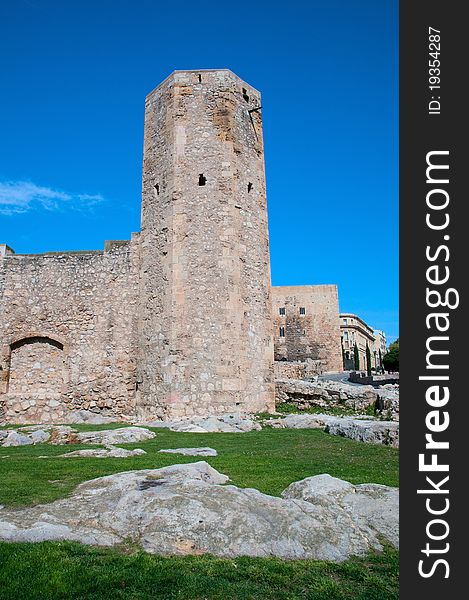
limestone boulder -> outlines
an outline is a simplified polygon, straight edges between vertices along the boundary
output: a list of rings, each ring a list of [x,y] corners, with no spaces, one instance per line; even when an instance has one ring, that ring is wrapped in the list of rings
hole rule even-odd
[[[287,488],[284,498],[268,496],[254,489],[242,489],[226,484],[228,478],[202,461],[159,469],[124,472],[82,483],[71,496],[47,505],[17,510],[0,509],[0,539],[12,541],[35,541],[64,539],[77,540],[85,544],[115,545],[130,537],[149,552],[167,555],[210,553],[220,557],[253,556],[276,556],[287,559],[312,559],[342,561],[353,555],[363,555],[371,549],[381,550],[381,538],[395,546],[395,508],[390,500],[388,518],[379,508],[378,498],[386,498],[386,490],[364,489],[359,492],[368,504],[365,508],[353,507],[353,501],[343,498],[351,492],[345,481],[344,491],[322,489],[315,497],[301,489]],[[392,519],[390,527],[375,525],[382,519]]]
[[[189,448],[167,449],[162,449],[158,451],[161,453],[171,453],[192,456],[203,456],[212,457],[218,455],[217,451],[209,447],[203,447],[201,448]]]
[[[148,440],[153,438],[157,435],[155,433],[146,428],[130,426],[111,430],[80,432],[75,434],[73,441],[85,444],[98,444],[109,445],[131,443],[135,443]]]
[[[222,415],[203,417],[193,417],[170,421],[155,421],[144,423],[150,427],[166,427],[173,431],[188,433],[241,433],[254,430],[261,430],[262,428],[260,424],[247,416],[236,413]]]
[[[86,410],[77,410],[68,412],[64,417],[64,422],[71,424],[106,424],[118,421],[118,419],[115,417],[106,416]]]
[[[49,440],[51,436],[49,432],[45,431],[42,429],[37,429],[31,433],[29,437],[31,438],[34,444],[41,443],[45,443]]]
[[[352,385],[342,382],[324,379],[310,381],[291,379],[276,379],[275,386],[277,403],[288,402],[297,406],[299,410],[303,410],[314,407],[326,408],[335,407],[341,407],[352,409],[358,413],[362,413],[372,408],[381,416],[385,416],[388,420],[399,420],[399,386],[382,386],[375,388],[370,385]]]
[[[326,424],[325,431],[332,435],[337,435],[349,438],[354,440],[376,444],[381,444],[399,448],[399,423],[392,421],[385,421],[343,418],[338,418]]]
[[[146,451],[142,449],[137,449],[131,450],[120,448],[113,446],[108,446],[107,448],[89,449],[84,449],[67,453],[66,454],[58,455],[57,458],[72,458],[76,457],[95,458],[126,458],[136,456],[145,455]]]
[[[4,439],[2,443],[2,447],[14,447],[27,445],[31,445],[34,443],[30,436],[25,435],[13,430],[8,432],[7,436]]]
[[[364,531],[368,529],[378,535],[383,536],[394,548],[399,546],[399,489],[377,484],[364,484],[354,485],[348,482],[324,474],[306,478],[292,484],[282,493],[282,497],[307,501],[317,506],[329,506],[332,502],[346,511],[351,517],[354,523],[361,527]]]
[[[335,419],[336,417],[320,413],[314,414],[303,413],[301,414],[291,414],[281,418],[275,419],[269,419],[264,421],[264,425],[276,428],[301,429],[320,428],[324,428],[327,422]]]

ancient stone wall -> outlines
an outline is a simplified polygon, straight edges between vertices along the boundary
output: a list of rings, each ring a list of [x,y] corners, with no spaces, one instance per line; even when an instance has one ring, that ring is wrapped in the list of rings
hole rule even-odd
[[[336,285],[317,285],[315,286],[276,286],[272,288],[272,303],[274,330],[274,338],[275,360],[282,361],[304,361],[308,359],[321,362],[323,372],[342,371],[342,358],[339,319],[338,294]]]
[[[259,93],[228,70],[175,72],[149,95],[146,102],[142,209],[138,384],[137,407],[142,416],[174,416],[215,414],[231,411],[253,412],[274,409],[270,274],[262,129]]]
[[[9,422],[42,422],[66,420],[67,410],[84,409],[119,417],[132,412],[136,385],[135,342],[138,272],[138,235],[130,242],[108,243],[106,252],[56,253],[33,255],[7,254],[0,259],[0,411]]]

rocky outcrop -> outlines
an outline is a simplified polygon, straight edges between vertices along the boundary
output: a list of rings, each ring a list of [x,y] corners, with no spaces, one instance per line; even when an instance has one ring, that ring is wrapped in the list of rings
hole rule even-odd
[[[341,418],[337,419],[326,424],[325,431],[333,435],[338,435],[359,441],[386,445],[394,447],[399,447],[399,424],[391,421],[364,420],[360,419]]]
[[[399,415],[399,388],[385,386],[376,389],[371,386],[355,385],[329,380],[321,380],[309,381],[286,379],[279,379],[275,381],[277,403],[289,402],[294,404],[301,410],[316,407],[326,408],[335,407],[343,407],[361,413],[374,409],[379,413],[388,410],[392,405],[392,409],[388,417],[398,421]]]
[[[133,426],[111,430],[80,432],[75,435],[77,442],[85,444],[100,444],[107,445],[133,443],[145,441],[154,438],[156,434],[148,429],[140,427],[131,427]]]
[[[112,446],[108,446],[107,448],[101,449],[84,449],[67,453],[66,454],[58,455],[57,458],[72,458],[76,457],[95,458],[126,458],[134,456],[146,455],[145,450],[139,449],[129,450]],[[40,457],[43,458],[51,458],[49,457]]]
[[[282,497],[301,499],[316,505],[329,506],[333,502],[349,513],[354,522],[360,522],[362,527],[369,527],[371,531],[383,536],[393,547],[399,547],[399,494],[398,489],[378,484],[364,484],[354,485],[348,482],[324,474],[306,478],[301,481],[293,483],[282,493]]]
[[[210,553],[220,557],[251,556],[276,556],[287,559],[312,559],[342,561],[353,555],[365,555],[369,550],[382,550],[382,541],[397,546],[397,491],[383,486],[355,486],[327,476],[311,477],[291,485],[283,493],[283,498],[269,496],[254,489],[241,489],[232,485],[224,485],[229,479],[202,461],[159,469],[124,472],[82,483],[71,496],[46,505],[23,509],[0,509],[0,539],[12,541],[75,540],[87,544],[112,546],[130,538],[151,553],[176,555]]]
[[[42,425],[38,426],[29,426],[23,427],[18,430],[6,430],[7,434],[4,438],[0,438],[0,445],[6,447],[49,442],[54,445],[71,444],[76,443],[87,444],[108,445],[134,443],[148,440],[154,438],[156,434],[148,429],[140,427],[126,427],[109,430],[80,432],[69,426]]]
[[[390,421],[382,421],[370,418],[364,418],[345,416],[347,417],[339,417],[320,413],[314,414],[302,413],[304,414],[292,414],[283,418],[275,419],[265,420],[263,424],[276,428],[302,429],[317,428],[322,428],[328,433],[345,437],[358,441],[387,445],[394,447],[399,447],[399,423]]]
[[[200,456],[213,457],[218,455],[217,451],[209,447],[202,447],[200,448],[189,448],[167,449],[162,449],[158,451],[161,453],[180,454],[190,456]]]
[[[150,427],[164,427],[174,431],[190,433],[216,433],[220,432],[227,433],[241,433],[254,430],[261,430],[261,425],[244,415],[231,413],[227,415],[203,417],[193,417],[184,419],[169,421],[155,421],[143,423]]]

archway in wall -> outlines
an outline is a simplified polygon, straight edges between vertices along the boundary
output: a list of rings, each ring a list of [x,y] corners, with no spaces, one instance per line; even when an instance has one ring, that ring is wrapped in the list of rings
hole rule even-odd
[[[35,336],[22,339],[13,343],[11,347],[8,393],[26,398],[32,398],[40,396],[53,397],[62,393],[64,381],[64,347],[62,343],[48,337]]]

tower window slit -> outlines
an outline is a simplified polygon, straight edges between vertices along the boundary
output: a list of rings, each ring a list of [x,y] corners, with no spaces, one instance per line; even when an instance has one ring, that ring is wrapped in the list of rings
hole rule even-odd
[[[203,174],[199,174],[199,180],[198,185],[201,186],[205,186],[206,184],[206,178]]]
[[[249,194],[252,189],[253,185],[251,182],[250,182],[248,182],[248,192]]]

